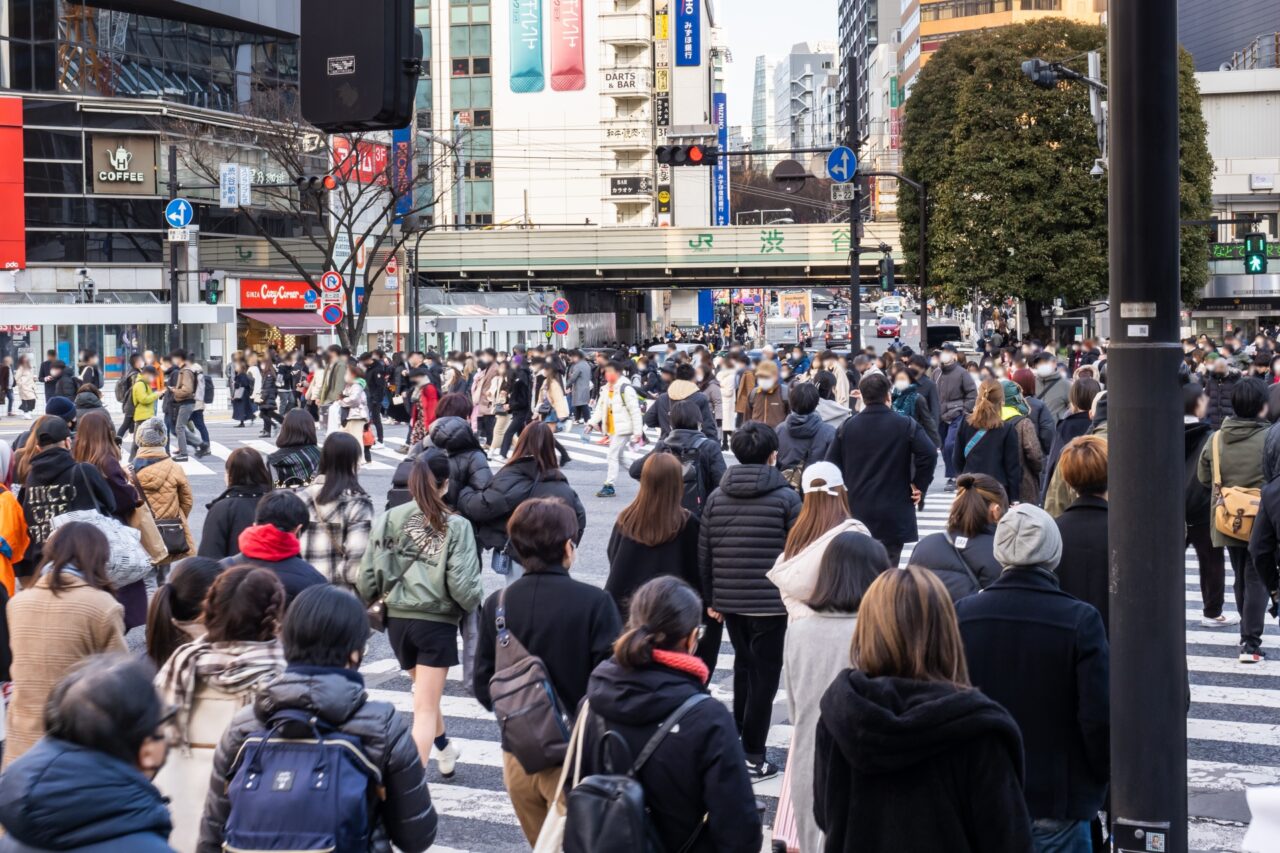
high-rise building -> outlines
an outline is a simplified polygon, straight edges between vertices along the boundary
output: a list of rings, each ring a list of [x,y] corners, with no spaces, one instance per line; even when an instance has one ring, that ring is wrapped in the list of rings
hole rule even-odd
[[[1192,54],[1197,71],[1215,71],[1232,60],[1234,54],[1249,45],[1258,36],[1280,33],[1280,2],[1269,0],[1178,0],[1178,34],[1181,44]]]
[[[871,72],[872,54],[878,45],[891,43],[900,21],[901,0],[841,0],[838,11],[838,29],[840,41],[840,58],[838,98],[841,104],[840,134],[842,141],[847,140],[851,120],[857,129],[860,140],[876,130],[869,126],[871,93],[873,85],[880,85],[882,81],[874,80]],[[849,88],[853,79],[857,82],[851,98]],[[848,114],[852,105],[854,112],[852,116]]]
[[[759,55],[755,57],[754,72],[754,83],[751,118],[750,139],[752,149],[761,150],[773,147],[777,138],[774,122],[774,92],[773,69],[777,62],[776,58],[768,55]]]
[[[834,106],[838,89],[838,77],[835,69],[837,46],[829,42],[802,43],[793,46],[789,54],[781,59],[773,68],[774,124],[777,129],[779,143],[792,148],[815,147],[835,138],[835,125],[825,126],[824,122],[836,120],[835,114],[823,109],[824,102]]]

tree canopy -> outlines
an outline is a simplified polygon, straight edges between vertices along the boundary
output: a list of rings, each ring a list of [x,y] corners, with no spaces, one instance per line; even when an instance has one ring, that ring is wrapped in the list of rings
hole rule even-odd
[[[1065,82],[1050,91],[1035,87],[1021,71],[1021,61],[1035,57],[1058,62],[1078,57],[1079,70],[1084,72],[1083,52],[1101,50],[1105,69],[1106,29],[1049,17],[1035,22],[953,37],[937,51],[919,75],[906,105],[902,140],[904,173],[928,185],[930,198],[929,273],[933,297],[951,305],[967,302],[976,292],[1044,304],[1059,296],[1072,306],[1105,297],[1108,289],[1107,220],[1107,180],[1089,176],[1099,153],[1086,84]],[[1181,219],[1206,219],[1210,214],[1212,165],[1190,55],[1182,50],[1180,67]],[[1208,276],[1208,234],[1204,228],[1183,228],[1181,290],[1185,302],[1196,302]],[[898,197],[904,255],[913,269],[918,259],[919,205],[914,193],[904,192]]]

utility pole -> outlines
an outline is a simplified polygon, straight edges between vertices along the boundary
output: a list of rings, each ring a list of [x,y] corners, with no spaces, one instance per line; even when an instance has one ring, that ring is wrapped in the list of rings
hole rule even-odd
[[[1178,63],[1176,0],[1113,0],[1109,10],[1109,245],[1112,336],[1108,354],[1108,390],[1111,701],[1111,810],[1117,850],[1186,853],[1188,848],[1184,544],[1183,466],[1173,463],[1183,454],[1182,396],[1178,380],[1180,320]]]
[[[849,316],[850,356],[856,355],[862,348],[861,326],[860,261],[861,252],[859,226],[861,202],[861,186],[859,177],[856,173],[853,177],[854,192],[849,204],[850,250],[850,303]],[[859,140],[856,90],[858,80],[856,55],[852,52],[847,59],[849,87],[846,99],[846,145],[857,154],[859,150]]]
[[[460,113],[454,117],[454,127],[455,180],[454,189],[456,204],[456,227],[461,229],[466,227],[467,202],[466,195],[467,188],[465,180],[467,153],[462,141],[462,137],[464,130]]]
[[[178,262],[178,244],[172,240],[168,242],[169,252],[170,330],[170,349],[182,348],[182,331],[179,316],[180,294]],[[170,202],[177,199],[179,190],[178,175],[178,156],[177,143],[174,139],[169,145],[168,154],[168,189]]]

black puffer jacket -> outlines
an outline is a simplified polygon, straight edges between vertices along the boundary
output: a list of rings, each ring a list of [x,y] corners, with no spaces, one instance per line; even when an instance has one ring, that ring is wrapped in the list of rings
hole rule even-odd
[[[1204,386],[1209,399],[1206,418],[1214,429],[1220,428],[1225,419],[1233,416],[1234,412],[1231,401],[1232,392],[1241,379],[1241,375],[1237,370],[1231,369],[1223,377],[1212,373],[1205,375]]]
[[[343,733],[358,737],[365,756],[381,770],[385,797],[378,809],[370,853],[390,853],[393,843],[397,849],[414,853],[427,849],[435,839],[438,819],[429,794],[425,772],[406,723],[388,702],[369,701],[361,676],[355,671],[324,667],[290,666],[283,675],[258,695],[253,706],[241,709],[235,716],[215,752],[213,771],[200,831],[199,853],[221,853],[225,825],[230,808],[225,786],[234,774],[233,762],[248,737],[267,728],[270,715],[282,709],[302,709]]]
[[[482,489],[494,478],[486,455],[481,448],[477,437],[466,420],[459,417],[450,416],[435,420],[430,427],[429,444],[448,453],[450,470],[449,488],[444,500],[451,508],[458,508],[458,500],[463,489]]]
[[[75,396],[74,401],[76,408],[76,421],[80,420],[91,411],[98,411],[107,415],[108,421],[114,425],[110,414],[106,409],[99,394],[91,391],[82,391]]]
[[[792,411],[777,431],[779,443],[777,466],[782,471],[798,467],[802,469],[815,462],[824,460],[837,433],[835,427],[823,421],[817,413],[799,414]]]
[[[911,554],[910,563],[930,570],[935,573],[947,588],[953,602],[986,587],[1001,575],[1002,568],[993,555],[994,531],[993,525],[986,532],[967,539],[941,532],[926,536],[917,543]]]
[[[667,451],[683,461],[685,453],[698,443],[697,458],[701,482],[703,503],[697,503],[694,497],[687,494],[683,506],[697,517],[701,516],[705,500],[718,486],[726,470],[723,452],[719,444],[696,430],[674,429],[667,436],[656,443],[652,452],[633,461],[629,470],[630,476],[637,481],[641,478],[644,464],[650,454]]]
[[[23,559],[13,567],[19,577],[28,577],[43,565],[42,556],[44,545],[52,532],[51,520],[55,517],[69,511],[96,509],[104,514],[114,515],[116,511],[114,496],[98,468],[87,463],[76,463],[68,450],[62,447],[49,447],[32,458],[29,471],[18,498],[27,525],[30,542]]]
[[[645,790],[645,802],[666,851],[756,851],[762,847],[762,829],[740,742],[728,707],[714,700],[705,700],[686,713],[642,768],[639,779]],[[695,676],[655,664],[628,670],[611,658],[595,668],[586,690],[591,717],[626,740],[633,758],[639,755],[659,724],[689,697],[705,690]],[[593,724],[585,726],[583,775],[607,771],[598,760],[599,730]],[[709,821],[694,845],[685,846],[706,815]]]
[[[536,462],[532,456],[511,460],[481,489],[468,488],[463,491],[459,499],[458,510],[474,524],[476,531],[477,545],[481,548],[501,548],[507,541],[506,524],[510,515],[524,501],[531,498],[553,497],[561,499],[574,510],[578,521],[578,534],[575,541],[580,541],[586,525],[586,515],[582,502],[561,471],[556,469],[538,475]]]
[[[785,547],[786,536],[801,511],[801,498],[775,467],[752,463],[730,467],[723,477],[720,486],[708,499],[703,514],[699,542],[699,568],[703,585],[702,596],[712,609],[725,613],[760,615],[786,615],[777,587],[765,576]]]
[[[209,504],[199,545],[198,556],[220,560],[240,553],[238,541],[241,532],[253,524],[257,503],[267,490],[260,486],[231,486]]]

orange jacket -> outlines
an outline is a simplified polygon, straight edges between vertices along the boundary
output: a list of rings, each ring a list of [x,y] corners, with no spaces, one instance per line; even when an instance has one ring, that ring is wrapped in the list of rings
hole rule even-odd
[[[15,576],[13,564],[22,559],[29,544],[28,532],[22,509],[12,492],[0,484],[0,536],[7,544],[12,553],[6,557],[0,550],[0,581],[7,590],[10,597],[15,595]]]

